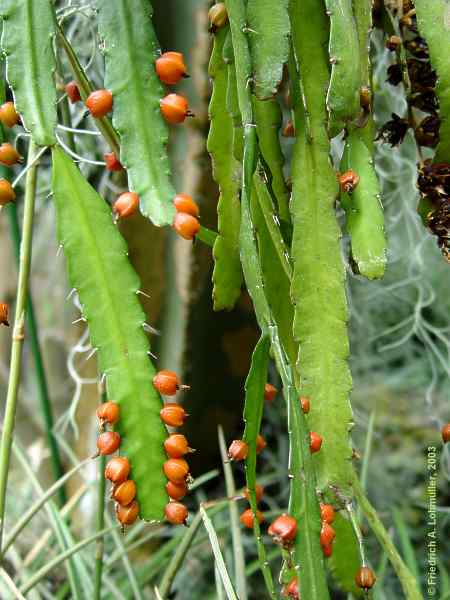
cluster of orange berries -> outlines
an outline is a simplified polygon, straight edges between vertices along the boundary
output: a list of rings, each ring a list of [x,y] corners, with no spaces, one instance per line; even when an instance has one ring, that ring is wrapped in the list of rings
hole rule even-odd
[[[163,467],[167,479],[166,490],[170,500],[165,509],[165,516],[167,521],[172,524],[187,524],[188,511],[185,505],[179,501],[188,493],[188,483],[191,479],[189,466],[184,456],[192,451],[185,436],[178,433],[171,433],[164,443],[164,448],[167,454],[168,458]],[[180,384],[177,373],[167,370],[161,370],[153,377],[153,385],[163,396],[174,396],[179,389],[188,389],[189,386]],[[173,402],[166,402],[160,413],[161,420],[170,427],[181,427],[188,416],[183,407]]]
[[[9,308],[8,304],[4,303],[0,303],[0,324],[7,326],[9,326],[8,316],[9,312]]]
[[[16,110],[13,102],[6,102],[0,106],[0,122],[6,127],[11,128],[20,123],[20,117]],[[22,158],[13,145],[5,142],[0,145],[0,164],[10,167],[18,163],[22,163]],[[14,201],[16,197],[14,190],[10,183],[7,179],[1,178],[0,181],[0,206],[3,206],[10,202]]]

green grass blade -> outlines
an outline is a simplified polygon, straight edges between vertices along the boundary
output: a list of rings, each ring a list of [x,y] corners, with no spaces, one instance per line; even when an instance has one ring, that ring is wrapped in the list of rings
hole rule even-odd
[[[110,208],[87,182],[72,161],[58,148],[53,149],[53,190],[57,213],[59,238],[66,254],[71,285],[77,289],[85,318],[89,326],[92,346],[98,349],[99,371],[105,374],[108,398],[120,404],[121,416],[117,428],[122,437],[121,453],[129,458],[132,466],[131,476],[136,481],[142,518],[149,521],[162,519],[167,497],[164,487],[166,482],[162,468],[165,459],[163,443],[167,433],[160,419],[161,398],[151,383],[155,370],[148,356],[149,342],[143,328],[145,316],[137,297],[139,281],[127,258],[127,246],[113,222]]]
[[[414,547],[411,541],[410,533],[400,511],[396,508],[393,509],[393,519],[396,531],[399,537],[403,556],[407,566],[418,582],[420,581],[420,569],[416,557]]]
[[[136,0],[132,3],[127,0],[96,0],[99,11],[99,32],[104,44],[105,66],[105,87],[111,90],[114,99],[113,112],[113,124],[120,135],[120,161],[127,170],[129,188],[140,196],[142,213],[151,219],[154,224],[160,226],[172,223],[175,212],[172,202],[175,194],[170,178],[170,170],[166,147],[168,134],[166,125],[160,112],[160,100],[164,95],[163,87],[156,73],[154,63],[158,55],[159,47],[151,21],[152,9],[150,2],[145,0]]]
[[[6,72],[7,80],[13,91],[16,109],[21,115],[25,129],[30,132],[35,143],[42,146],[52,145],[56,143],[54,131],[57,123],[56,92],[54,77],[56,66],[53,45],[53,40],[55,33],[55,17],[51,0],[3,0],[0,12],[3,22],[3,32],[1,42],[1,47],[7,58],[6,62],[7,66]]]

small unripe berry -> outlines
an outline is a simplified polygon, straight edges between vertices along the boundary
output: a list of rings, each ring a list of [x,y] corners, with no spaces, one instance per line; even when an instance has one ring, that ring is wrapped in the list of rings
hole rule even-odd
[[[184,63],[183,54],[178,52],[165,52],[156,61],[155,66],[157,75],[162,82],[168,85],[173,85],[179,82],[184,77],[188,77],[187,73],[187,69]]]
[[[8,318],[9,308],[8,304],[4,303],[0,303],[0,324],[4,325],[9,326]]]
[[[366,591],[372,588],[376,581],[376,577],[372,570],[368,567],[364,566],[360,568],[355,577],[355,581],[356,585]]]
[[[162,115],[167,122],[173,124],[178,124],[183,122],[187,116],[192,116],[188,107],[188,101],[183,96],[172,93],[160,100],[160,107]]]
[[[113,211],[117,216],[119,218],[125,218],[129,217],[133,215],[138,211],[139,205],[139,197],[136,193],[132,192],[126,192],[121,194],[113,204]]]
[[[335,517],[335,513],[334,509],[332,505],[328,504],[321,503],[320,506],[321,521],[330,524],[334,521]]]
[[[300,397],[300,402],[302,410],[304,414],[308,414],[310,411],[310,399],[307,397],[302,397],[304,396]]]
[[[327,546],[322,546],[322,551],[325,558],[329,558],[332,555],[333,549],[331,544]]]
[[[176,500],[180,500],[187,494],[188,490],[187,482],[183,481],[179,483],[175,483],[170,480],[165,486],[167,493],[171,499]]]
[[[116,512],[117,518],[122,525],[130,525],[135,522],[139,515],[139,505],[137,501],[133,501],[130,505],[125,506],[117,505],[116,508]]]
[[[240,516],[240,521],[245,527],[249,529],[253,529],[254,523],[254,517],[253,513],[251,509],[246,509]],[[258,520],[259,523],[262,523],[264,521],[264,517],[262,513],[258,510],[256,512],[256,516]]]
[[[282,133],[283,137],[295,137],[295,128],[293,123],[292,120],[288,120],[284,128]]]
[[[179,212],[177,212],[174,218],[173,223],[173,227],[178,234],[183,238],[187,240],[193,240],[200,229],[200,224],[198,220],[190,214]]]
[[[164,448],[166,452],[170,458],[180,458],[191,451],[188,445],[188,442],[185,436],[181,434],[172,434],[164,441]]]
[[[5,127],[11,128],[20,122],[20,117],[16,110],[13,102],[6,102],[0,106],[0,121]]]
[[[237,461],[245,460],[248,454],[248,445],[242,440],[234,440],[230,445],[228,449],[228,456],[230,460]]]
[[[442,438],[444,443],[448,443],[450,440],[450,423],[447,423],[447,424],[443,426],[441,432]]]
[[[106,165],[106,169],[110,171],[119,171],[123,170],[123,166],[118,159],[115,153],[114,152],[104,153],[104,158]]]
[[[165,516],[167,521],[172,524],[177,525],[182,524],[186,525],[187,520],[188,516],[188,511],[185,505],[179,502],[171,502],[166,505],[165,510]]]
[[[77,85],[76,81],[72,80],[72,81],[68,82],[65,87],[65,91],[71,103],[75,103],[81,100],[81,97],[78,85]]]
[[[171,458],[165,462],[163,466],[164,472],[166,476],[171,482],[178,483],[185,481],[189,473],[189,466],[185,459],[180,458],[176,459],[175,458]]]
[[[0,163],[9,166],[22,162],[22,158],[12,144],[8,143],[2,143],[0,146]]]
[[[320,542],[321,546],[330,546],[335,538],[336,534],[333,528],[328,523],[324,522],[323,521],[320,536]]]
[[[115,423],[119,420],[120,410],[119,405],[113,402],[109,401],[101,404],[97,409],[96,414],[98,418],[102,424],[107,423],[111,425]]]
[[[267,443],[262,435],[258,434],[257,438],[256,439],[256,454],[259,454],[267,445]]]
[[[300,598],[298,586],[298,581],[297,577],[293,577],[289,583],[283,588],[282,594],[285,598],[286,597],[290,598],[294,600],[299,600]]]
[[[197,218],[199,215],[199,208],[196,202],[189,195],[181,193],[176,195],[173,200],[176,211],[181,213],[185,213]]]
[[[160,370],[153,378],[153,384],[156,389],[163,395],[171,396],[176,394],[176,393],[179,388],[179,380],[177,375],[175,372],[168,370]]]
[[[109,455],[117,451],[120,445],[121,439],[120,435],[116,432],[109,431],[99,434],[97,440],[97,447],[100,455]]]
[[[359,182],[360,178],[354,171],[350,169],[344,173],[339,175],[338,179],[341,189],[341,191],[350,194],[354,191]]]
[[[129,461],[126,457],[115,457],[108,462],[105,468],[105,478],[109,480],[115,484],[118,484],[126,480],[127,480],[131,467]]]
[[[287,514],[283,514],[276,518],[270,526],[268,530],[269,535],[273,537],[276,542],[284,544],[294,541],[297,531],[297,523],[296,519],[291,516]]]
[[[0,179],[0,206],[3,206],[10,202],[15,201],[16,195],[12,186],[8,180],[4,179]]]
[[[278,389],[270,383],[266,383],[265,385],[264,394],[264,399],[269,402],[272,402],[275,398],[278,393]]]
[[[264,492],[264,487],[256,483],[255,487],[255,491],[256,501],[258,504],[261,500]],[[244,495],[247,500],[250,500],[249,489],[246,487],[244,491]]]
[[[88,97],[85,103],[92,116],[95,118],[101,118],[105,116],[112,110],[113,102],[113,97],[111,91],[104,89],[93,91]]]
[[[174,427],[178,427],[182,426],[185,420],[188,416],[183,407],[175,403],[167,403],[160,412],[160,416],[163,422],[167,425]]]
[[[227,23],[228,19],[228,15],[226,7],[224,3],[220,2],[221,3],[217,3],[211,7],[208,13],[208,17],[211,24],[212,32],[222,27]]]
[[[322,438],[318,433],[314,432],[310,432],[310,449],[311,453],[315,453],[319,451],[321,449],[322,443]]]
[[[112,493],[112,498],[116,501],[123,506],[129,505],[134,499],[136,495],[136,483],[132,480],[127,480],[119,484],[114,487]]]

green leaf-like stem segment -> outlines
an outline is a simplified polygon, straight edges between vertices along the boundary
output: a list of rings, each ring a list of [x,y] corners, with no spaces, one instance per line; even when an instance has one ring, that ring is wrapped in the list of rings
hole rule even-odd
[[[49,146],[56,143],[55,130],[57,122],[56,99],[56,91],[54,77],[56,66],[53,48],[53,41],[55,34],[55,17],[52,3],[48,0],[2,0],[0,7],[0,15],[3,21],[3,32],[1,42],[1,47],[7,58],[6,76],[13,93],[16,110],[20,113],[25,129],[30,132],[35,143],[42,146]]]
[[[127,246],[114,223],[110,208],[84,178],[70,158],[56,146],[53,150],[53,179],[52,184],[58,224],[58,235],[66,256],[70,283],[78,292],[83,315],[89,325],[91,344],[98,352],[99,371],[105,375],[108,399],[120,404],[120,418],[116,427],[121,436],[120,454],[129,458],[132,468],[130,477],[136,482],[141,518],[151,521],[161,519],[168,499],[164,487],[166,482],[163,472],[164,455],[163,443],[168,433],[160,420],[161,398],[151,383],[155,370],[148,355],[150,349],[148,339],[143,329],[145,316],[138,300],[139,280],[127,257]]]
[[[173,202],[175,192],[170,181],[170,170],[166,147],[168,137],[167,128],[160,111],[160,100],[166,94],[155,70],[155,61],[159,53],[159,46],[152,24],[152,8],[149,0],[136,0],[132,2],[125,0],[97,0],[99,15],[99,32],[102,39],[105,58],[105,87],[113,93],[113,124],[120,137],[120,160],[127,171],[129,189],[139,195],[141,212],[157,226],[172,224],[175,213]]]

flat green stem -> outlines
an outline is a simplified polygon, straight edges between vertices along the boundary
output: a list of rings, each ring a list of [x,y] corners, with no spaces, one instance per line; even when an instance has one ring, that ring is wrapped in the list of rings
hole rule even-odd
[[[25,320],[31,259],[32,229],[36,190],[36,184],[37,164],[34,164],[27,173],[26,182],[21,250],[20,252],[18,286],[16,304],[16,310],[13,331],[9,380],[0,450],[0,552],[2,543],[6,503],[6,492],[12,443],[22,360],[22,351],[25,334]],[[28,164],[33,161],[36,150],[34,142],[30,140],[28,155]]]

